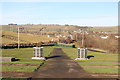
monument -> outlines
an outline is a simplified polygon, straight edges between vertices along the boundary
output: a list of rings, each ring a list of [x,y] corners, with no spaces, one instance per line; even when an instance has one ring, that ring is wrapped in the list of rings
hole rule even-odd
[[[87,60],[88,59],[87,56],[87,48],[78,48],[78,57],[74,60]]]
[[[33,47],[34,49],[34,57],[31,58],[33,59],[45,59],[43,56],[43,47]]]

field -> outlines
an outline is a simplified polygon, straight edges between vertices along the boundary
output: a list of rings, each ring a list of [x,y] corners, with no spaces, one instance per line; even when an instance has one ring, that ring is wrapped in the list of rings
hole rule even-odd
[[[118,32],[118,27],[117,26],[109,27],[105,27],[101,26],[103,27],[94,27],[89,30],[92,31],[101,31],[105,32],[109,31],[114,32]]]
[[[9,39],[3,37],[2,39],[2,43],[17,43],[18,41],[13,40]],[[22,41],[21,43],[23,43]]]
[[[20,37],[19,37],[20,39],[20,43],[24,43],[35,42],[48,41],[54,39],[56,38],[51,38],[53,37],[49,38],[47,36],[37,35],[25,33],[20,33]],[[6,31],[2,31],[2,35],[5,35],[3,36],[2,39],[2,43],[16,43],[18,38],[18,34],[16,32]],[[4,36],[11,36],[7,38],[5,37]],[[11,40],[11,38],[12,38],[12,39]]]

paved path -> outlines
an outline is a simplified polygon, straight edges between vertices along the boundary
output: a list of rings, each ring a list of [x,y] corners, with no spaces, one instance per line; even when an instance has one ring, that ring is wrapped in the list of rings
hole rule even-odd
[[[43,66],[39,67],[41,68],[39,69],[35,72],[32,73],[32,78],[91,78],[91,75],[85,72],[82,68],[83,67],[81,67],[75,62],[71,59],[63,52],[61,48],[55,48],[52,53],[50,58],[49,56],[47,59],[48,59]]]

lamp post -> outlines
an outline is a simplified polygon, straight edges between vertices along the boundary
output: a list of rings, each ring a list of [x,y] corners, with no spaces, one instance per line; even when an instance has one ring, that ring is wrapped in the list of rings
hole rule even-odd
[[[82,48],[84,45],[84,30],[82,33]]]

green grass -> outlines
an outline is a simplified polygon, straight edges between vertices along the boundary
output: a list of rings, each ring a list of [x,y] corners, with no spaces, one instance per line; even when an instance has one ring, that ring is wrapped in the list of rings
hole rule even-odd
[[[2,72],[32,72],[38,67],[36,66],[3,66],[2,68]]]
[[[10,57],[23,58],[27,58],[31,59],[33,56],[33,48],[22,48],[18,49],[17,48],[13,49],[2,49],[2,56],[5,57]],[[53,47],[44,47],[44,55],[45,57],[49,56],[50,52],[52,51]]]
[[[105,62],[91,62],[93,63],[89,62],[79,62],[81,63],[77,63],[80,64],[82,66],[118,66],[118,63],[113,63],[107,62],[103,63]]]
[[[18,49],[2,49],[2,56],[5,57],[16,57],[16,59],[21,59],[19,61],[11,62],[1,62],[4,64],[40,64],[44,61],[43,60],[39,60],[31,59],[33,56],[33,48],[22,48]],[[5,65],[1,66],[4,68],[2,68],[3,72],[32,72],[39,66],[14,66],[16,65],[12,66],[14,65],[10,66]],[[44,57],[48,57],[50,55],[50,51],[51,53],[54,47],[44,47]]]
[[[2,64],[41,64],[43,62],[39,62],[33,61],[35,62],[31,61],[33,62],[2,62]]]
[[[22,48],[18,49],[16,48],[14,49],[2,49],[2,56],[5,57],[14,57],[19,58],[17,57],[22,58],[20,57],[25,58],[31,58],[33,55],[33,48]]]
[[[28,58],[16,58],[21,60],[19,61],[22,62],[39,62],[44,60],[40,60]]]
[[[77,56],[77,48],[70,48],[64,47],[66,48],[62,48],[63,50],[70,58],[75,59]]]
[[[118,71],[118,68],[106,67],[99,67],[101,68],[95,67],[86,67],[83,69],[90,73],[116,73],[117,75]]]
[[[75,60],[76,57],[77,59],[77,48],[62,48],[63,50],[69,57],[77,62],[78,62],[78,64],[82,66],[84,70],[85,69],[87,72],[94,73],[117,73],[118,72],[118,68],[110,67],[99,67],[102,66],[118,66],[118,62],[117,64],[118,60],[118,54],[104,53],[96,52],[88,51],[88,55],[87,53],[88,57],[90,55],[95,57],[91,57],[90,59],[86,60]],[[85,66],[92,66],[92,67],[83,67]],[[95,66],[100,66],[96,68],[97,67],[93,67]]]
[[[108,61],[114,62],[118,62],[118,54],[104,53],[97,52],[89,51],[87,53],[88,56],[92,55],[90,56],[95,56],[93,57],[92,57],[88,60],[83,60],[86,61],[93,61],[100,62],[98,61],[102,62],[103,61],[108,62],[106,61],[110,62]],[[63,50],[70,58],[75,59],[77,56],[77,48],[62,48]],[[81,61],[83,61],[82,59]]]

